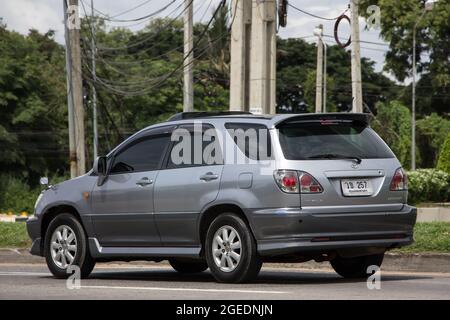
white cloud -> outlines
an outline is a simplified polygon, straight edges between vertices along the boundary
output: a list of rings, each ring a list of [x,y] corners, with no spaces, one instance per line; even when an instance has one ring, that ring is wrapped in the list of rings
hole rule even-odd
[[[0,14],[3,18],[3,22],[7,24],[8,28],[23,34],[27,34],[29,30],[33,28],[38,30],[42,33],[46,32],[50,29],[56,30],[58,41],[63,40],[63,19],[62,2],[55,0],[40,1],[26,0],[2,0],[2,10]]]

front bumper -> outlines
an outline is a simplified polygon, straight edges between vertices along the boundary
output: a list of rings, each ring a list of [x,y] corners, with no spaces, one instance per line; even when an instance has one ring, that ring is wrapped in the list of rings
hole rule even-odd
[[[272,256],[296,253],[324,252],[374,247],[381,248],[390,248],[410,245],[413,241],[413,229],[416,221],[417,209],[405,204],[400,211],[390,211],[338,213],[330,213],[322,214],[308,212],[299,208],[285,208],[258,210],[250,213],[251,224],[257,240],[258,252],[264,256]]]
[[[31,254],[34,255],[43,256],[43,249],[41,237],[41,225],[40,221],[37,216],[32,216],[26,221],[28,235],[29,235],[32,240],[32,245],[30,251]]]

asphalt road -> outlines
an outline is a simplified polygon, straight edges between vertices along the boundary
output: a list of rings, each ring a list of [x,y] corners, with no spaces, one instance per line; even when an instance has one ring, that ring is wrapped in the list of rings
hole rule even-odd
[[[0,299],[158,299],[231,299],[236,300],[247,299],[254,300],[277,299],[403,299],[450,299],[450,274],[428,273],[405,273],[381,272],[381,289],[368,290],[366,282],[359,282],[343,279],[330,270],[317,270],[282,268],[264,268],[256,282],[249,284],[217,284],[208,271],[195,275],[180,275],[166,265],[101,265],[95,269],[89,279],[81,280],[81,289],[67,289],[66,280],[54,279],[43,264],[0,264]]]

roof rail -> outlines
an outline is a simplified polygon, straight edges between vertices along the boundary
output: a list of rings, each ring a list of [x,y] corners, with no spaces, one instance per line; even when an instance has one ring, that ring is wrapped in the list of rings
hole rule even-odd
[[[178,113],[169,118],[167,121],[175,121],[189,119],[205,118],[209,117],[222,116],[243,115],[251,115],[253,114],[249,112],[233,111],[229,111],[219,112],[214,111],[212,112],[184,112]]]

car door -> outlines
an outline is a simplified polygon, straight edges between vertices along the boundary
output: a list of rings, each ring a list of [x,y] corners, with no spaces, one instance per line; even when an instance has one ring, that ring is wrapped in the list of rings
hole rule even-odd
[[[92,194],[92,206],[93,210],[92,221],[98,241],[103,246],[123,246],[127,247],[146,246],[160,246],[161,242],[154,218],[153,194],[155,181],[165,153],[170,144],[170,127],[151,130],[137,137],[120,148],[111,159],[110,170],[107,179],[103,185],[94,187]]]
[[[166,160],[166,166],[159,172],[155,187],[155,195],[154,199],[155,207],[155,220],[164,246],[195,246],[199,243],[197,226],[199,215],[203,208],[209,203],[215,200],[218,195],[223,166],[222,160],[218,161],[214,164],[210,164],[202,157],[200,162],[195,161],[195,151],[203,153],[207,145],[211,143],[210,141],[199,141],[194,139],[194,125],[184,125],[176,129],[187,130],[192,139],[199,142],[202,145],[197,149],[194,142],[191,145],[191,163],[175,164],[172,158],[176,146],[176,142],[173,143]],[[206,130],[214,128],[210,125],[204,125],[202,129],[200,126],[200,136],[203,136]],[[217,155],[216,159],[221,159],[221,153]],[[216,149],[216,153],[221,151]]]

